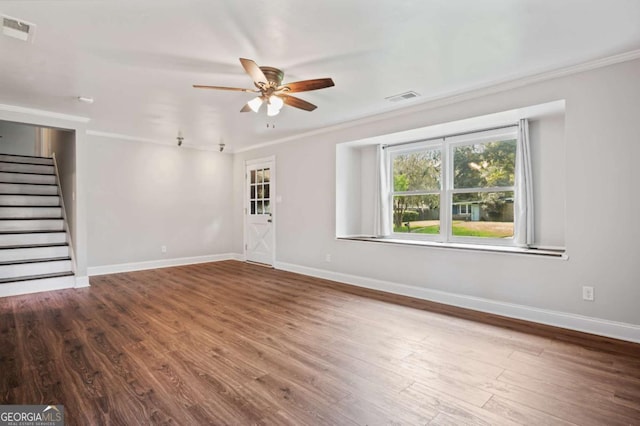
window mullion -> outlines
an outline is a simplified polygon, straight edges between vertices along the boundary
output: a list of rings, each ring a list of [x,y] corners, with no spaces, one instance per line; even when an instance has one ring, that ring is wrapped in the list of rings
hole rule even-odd
[[[431,195],[438,194],[441,192],[439,191],[429,191],[420,190],[416,191],[392,191],[392,195],[396,196],[399,195],[411,196],[426,195]]]
[[[450,238],[451,220],[452,211],[451,202],[451,193],[450,189],[453,184],[453,158],[449,144],[443,141],[442,148],[442,154],[444,168],[442,166],[442,186],[440,207],[440,237],[443,242],[447,242]]]
[[[468,193],[491,192],[503,192],[514,191],[514,186],[506,186],[504,187],[488,187],[466,188],[452,188],[451,191],[454,194]]]

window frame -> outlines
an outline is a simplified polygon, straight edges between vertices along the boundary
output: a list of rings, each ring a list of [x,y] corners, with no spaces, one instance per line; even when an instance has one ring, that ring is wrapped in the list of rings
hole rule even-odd
[[[518,126],[514,125],[495,129],[481,130],[415,142],[409,142],[385,146],[388,151],[387,168],[389,183],[389,213],[392,226],[391,237],[397,239],[431,241],[443,243],[454,243],[499,246],[516,246],[518,227],[516,223],[517,218],[514,213],[513,227],[514,231],[512,236],[508,238],[499,238],[464,236],[453,236],[453,198],[455,194],[489,192],[513,192],[514,196],[513,208],[516,209],[516,198],[515,181],[517,174],[517,162],[514,158],[514,184],[509,186],[463,188],[454,188],[454,151],[457,147],[512,140],[516,139],[516,150],[520,149],[517,143]],[[440,182],[440,191],[394,191],[394,175],[393,160],[395,156],[439,148],[441,153]],[[393,231],[394,195],[428,195],[430,194],[440,194],[440,207],[439,212],[440,230],[439,234],[426,234],[399,232]],[[471,207],[467,208],[471,215]]]
[[[389,209],[390,221],[392,229],[391,234],[397,238],[433,241],[441,242],[442,226],[442,221],[440,217],[440,232],[437,234],[415,234],[397,232],[393,231],[394,223],[394,197],[404,195],[408,196],[415,195],[439,195],[440,199],[440,205],[442,205],[443,180],[444,162],[444,138],[439,138],[404,145],[388,146],[388,158],[387,167],[389,172],[388,175],[390,180],[389,185]],[[440,151],[440,159],[441,165],[440,170],[439,189],[434,190],[395,191],[394,186],[393,164],[395,156],[427,151],[436,151]]]

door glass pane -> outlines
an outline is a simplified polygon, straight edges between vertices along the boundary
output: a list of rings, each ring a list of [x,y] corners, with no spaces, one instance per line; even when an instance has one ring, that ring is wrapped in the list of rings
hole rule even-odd
[[[436,191],[440,190],[441,163],[441,152],[438,148],[437,150],[427,150],[397,155],[393,156],[393,190],[397,192],[400,191],[415,191],[419,190],[430,191]]]
[[[514,186],[514,180],[516,145],[516,139],[460,146],[454,148],[454,188],[483,188],[507,186]]]
[[[492,238],[512,238],[514,234],[514,191],[505,191],[503,192],[482,192],[458,194],[453,194],[452,219],[452,235],[457,236]]]
[[[250,170],[250,177],[251,181],[249,185],[249,213],[252,215],[258,215],[269,214],[271,210],[270,201],[270,171],[269,167],[264,169],[260,169]]]
[[[405,233],[439,234],[440,230],[440,216],[439,214],[440,194],[430,194],[428,195],[413,195],[411,196],[401,195],[393,197],[393,210],[394,232]]]

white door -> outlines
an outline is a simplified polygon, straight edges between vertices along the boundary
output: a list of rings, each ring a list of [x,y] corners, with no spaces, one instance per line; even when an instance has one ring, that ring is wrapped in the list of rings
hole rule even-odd
[[[272,266],[275,258],[275,246],[274,217],[275,207],[273,202],[275,186],[275,178],[274,161],[271,159],[252,162],[247,162],[246,169],[245,220],[245,252],[246,260]]]

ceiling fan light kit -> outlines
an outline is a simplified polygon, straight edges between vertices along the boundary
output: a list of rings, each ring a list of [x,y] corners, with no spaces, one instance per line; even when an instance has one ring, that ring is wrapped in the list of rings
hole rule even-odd
[[[267,115],[269,116],[273,116],[278,115],[280,111],[284,104],[284,101],[279,97],[275,95],[273,95],[269,98],[267,106]]]
[[[216,86],[194,85],[193,88],[200,88],[218,90],[240,91],[254,93],[258,93],[260,95],[246,103],[240,111],[245,112],[252,111],[257,113],[265,101],[267,102],[267,115],[271,117],[277,115],[285,104],[300,109],[307,111],[312,111],[318,107],[302,99],[289,95],[289,93],[294,93],[321,89],[334,86],[334,81],[330,78],[325,78],[301,81],[285,84],[281,84],[284,77],[284,72],[277,68],[264,66],[260,67],[252,60],[240,58],[240,61],[247,74],[253,79],[256,89],[247,89],[230,87]]]
[[[247,104],[253,112],[258,112],[260,108],[263,103],[263,99],[260,96],[253,99],[247,103]]]

